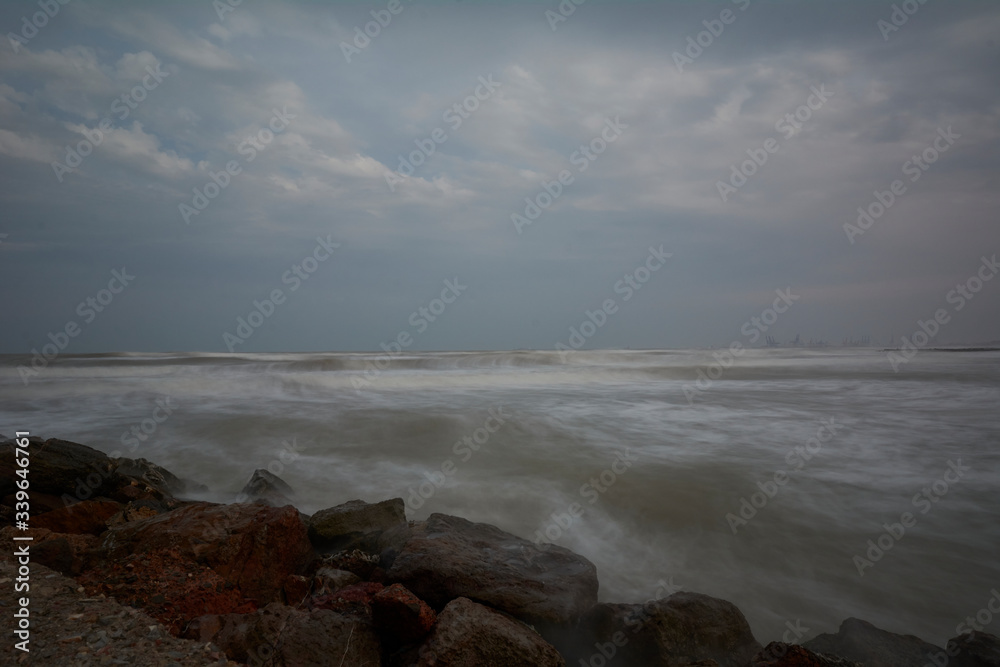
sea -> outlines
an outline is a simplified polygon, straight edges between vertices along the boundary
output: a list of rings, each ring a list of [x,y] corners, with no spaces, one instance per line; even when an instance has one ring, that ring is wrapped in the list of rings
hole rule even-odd
[[[0,356],[0,433],[12,437],[17,430],[79,442],[117,456],[142,457],[209,488],[197,498],[231,503],[256,469],[269,469],[293,487],[299,509],[307,513],[355,499],[373,502],[400,496],[414,521],[438,512],[492,524],[528,540],[563,545],[597,564],[601,601],[639,603],[670,590],[695,591],[732,601],[744,612],[758,640],[807,640],[853,616],[942,645],[972,622],[1000,636],[1000,615],[988,608],[1000,589],[1000,351],[919,351],[904,359],[869,348],[751,349],[734,356],[726,350],[643,350],[257,354],[151,353],[63,355],[28,372],[30,357]]]

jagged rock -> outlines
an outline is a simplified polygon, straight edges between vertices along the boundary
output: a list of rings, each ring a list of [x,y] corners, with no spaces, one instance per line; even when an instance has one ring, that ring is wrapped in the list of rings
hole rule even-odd
[[[349,552],[344,551],[322,556],[316,564],[320,567],[329,567],[350,572],[354,574],[363,580],[370,580],[375,570],[380,564],[380,555],[370,554],[356,549]]]
[[[588,663],[599,655],[616,665],[640,667],[651,666],[672,667],[712,660],[722,667],[747,667],[762,647],[756,640],[744,616],[736,606],[727,601],[696,593],[678,592],[668,597],[642,604],[598,604],[582,617],[573,634],[553,639],[570,664]]]
[[[436,609],[441,609],[452,600],[462,597],[487,604],[532,624],[568,624],[596,604],[598,588],[596,568],[590,561],[564,548],[552,545],[543,548],[492,526],[441,514],[432,514],[425,523],[415,525],[386,573],[386,582],[402,584]]]
[[[994,635],[979,631],[974,631],[957,636],[948,642],[947,653],[951,656],[947,664],[948,667],[1000,667],[1000,639]],[[994,593],[1000,600],[1000,595]],[[936,656],[939,660],[941,656]]]
[[[391,645],[407,644],[418,641],[428,634],[434,626],[437,618],[435,613],[426,603],[400,584],[394,584],[378,592],[372,599],[371,606],[377,631],[385,643]]]
[[[439,615],[434,631],[419,651],[418,667],[511,667],[515,666],[548,667],[564,667],[566,663],[558,651],[530,628],[505,614],[461,597],[450,602]]]
[[[253,474],[238,496],[237,502],[258,503],[278,507],[294,504],[293,500],[295,495],[293,489],[285,482],[277,476],[264,469],[256,469]]]
[[[164,497],[182,496],[189,493],[207,491],[207,486],[181,479],[169,471],[143,458],[135,459],[124,458],[115,459],[115,472],[129,480],[138,482],[149,486]]]
[[[59,508],[36,516],[31,519],[31,526],[45,528],[60,533],[101,535],[107,528],[108,520],[121,510],[122,506],[116,502],[108,500],[88,500]]]
[[[771,642],[753,658],[752,667],[863,667],[858,663],[838,657],[815,653],[801,646],[779,642]]]
[[[923,665],[928,659],[928,655],[944,651],[942,649],[911,635],[899,635],[882,630],[867,622],[856,618],[848,618],[841,625],[837,634],[822,634],[804,643],[805,647],[812,651],[836,656],[862,663],[867,667],[908,667],[914,665]]]
[[[317,584],[317,589],[319,593],[331,593],[343,588],[360,582],[361,580],[358,576],[351,572],[328,567],[321,567],[316,572],[314,576]]]
[[[244,596],[253,599],[260,605],[279,600],[282,586],[288,575],[300,573],[315,556],[298,513],[293,507],[273,508],[259,505],[195,503],[148,519],[131,522],[109,529],[104,536],[101,547],[107,559],[113,560],[134,553],[140,554],[173,550],[182,558],[208,565],[227,582],[238,587]]]
[[[406,526],[405,507],[403,499],[396,498],[373,504],[359,500],[353,500],[334,507],[322,510],[312,516],[309,523],[309,537],[318,548],[328,551],[349,549],[359,544],[367,535],[370,539],[374,534],[402,525]]]
[[[89,534],[79,534],[59,533],[43,527],[33,527],[27,530],[18,530],[11,526],[5,526],[0,531],[0,544],[6,553],[14,553],[15,548],[23,546],[25,542],[12,540],[15,536],[24,537],[32,537],[30,544],[30,558],[33,563],[38,563],[69,576],[78,575],[89,563],[93,550],[98,544],[98,538]]]
[[[57,439],[50,439],[43,442],[33,440],[29,447],[31,490],[32,494],[40,493],[49,494],[59,497],[65,495],[75,500],[84,500],[101,496],[111,496],[125,481],[115,473],[113,461],[102,452],[80,444]],[[0,497],[13,493],[15,489],[15,440],[0,444]]]
[[[295,666],[318,665],[340,665],[356,667],[379,667],[381,663],[381,649],[376,635],[370,624],[327,610],[300,611],[275,602],[252,614],[232,614],[216,618],[198,619],[198,639],[208,635],[232,659],[253,667],[280,665]]]

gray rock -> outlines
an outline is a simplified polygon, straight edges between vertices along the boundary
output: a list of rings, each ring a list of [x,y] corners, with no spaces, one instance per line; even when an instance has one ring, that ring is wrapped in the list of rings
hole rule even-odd
[[[395,527],[406,526],[405,505],[400,497],[372,504],[359,500],[353,500],[334,507],[322,510],[313,515],[309,521],[309,537],[317,548],[330,551],[335,550],[346,550],[360,545],[366,537],[372,539],[374,535]]]
[[[319,594],[326,592],[332,592],[361,581],[360,577],[351,572],[328,567],[321,567],[315,572],[315,577],[318,581],[320,588]]]
[[[641,667],[649,666],[672,667],[712,660],[722,667],[749,667],[753,658],[762,648],[755,638],[744,616],[736,606],[727,601],[696,593],[678,592],[668,597],[642,604],[598,604],[580,620],[574,637],[568,642],[558,638],[554,641],[570,664],[589,663],[600,655],[613,665]]]
[[[528,623],[547,625],[567,625],[597,603],[598,582],[595,566],[588,560],[564,548],[550,545],[544,548],[487,524],[473,523],[461,518],[433,513],[426,521],[413,527],[385,575],[387,583],[400,583],[438,610],[456,598],[463,597],[494,607]],[[390,560],[383,556],[383,567]]]
[[[146,485],[154,489],[164,496],[169,497],[197,491],[208,490],[204,486],[183,480],[167,470],[143,458],[133,459],[123,457],[115,460],[115,472],[123,477]]]
[[[550,667],[564,667],[566,663],[556,649],[530,628],[506,615],[478,604],[466,598],[457,598],[449,603],[438,617],[438,621],[431,635],[419,651],[418,667],[509,667],[513,666]]]
[[[370,625],[328,610],[301,611],[276,602],[252,614],[232,614],[217,617],[219,628],[212,641],[232,659],[256,667],[276,665],[339,665],[358,667],[379,667],[381,663],[381,650],[377,636]]]
[[[237,502],[260,503],[277,507],[295,504],[293,500],[295,496],[293,489],[279,477],[264,469],[257,469],[239,494]]]
[[[814,652],[837,656],[850,660],[863,663],[866,667],[907,667],[926,664],[929,655],[943,652],[942,648],[930,644],[912,635],[899,635],[880,629],[865,621],[854,618],[847,618],[841,625],[837,634],[822,634],[802,644],[808,649]]]
[[[951,656],[947,663],[948,667],[1000,667],[1000,639],[994,635],[977,631],[973,631],[959,636],[948,641],[948,652]]]
[[[860,664],[838,657],[815,653],[799,645],[776,642],[771,642],[759,653],[753,658],[752,667],[864,667]]]

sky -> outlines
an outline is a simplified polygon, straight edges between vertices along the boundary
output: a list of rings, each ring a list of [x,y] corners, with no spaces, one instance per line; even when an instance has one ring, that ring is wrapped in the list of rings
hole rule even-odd
[[[412,0],[330,3],[203,0],[178,3],[18,0],[0,6],[0,353],[26,354],[50,344],[67,353],[130,351],[287,352],[380,350],[396,341],[408,350],[703,347],[790,339],[840,341],[865,336],[880,345],[925,331],[934,344],[1000,341],[1000,284],[994,259],[1000,250],[1000,4],[968,1],[706,2],[495,2]]]

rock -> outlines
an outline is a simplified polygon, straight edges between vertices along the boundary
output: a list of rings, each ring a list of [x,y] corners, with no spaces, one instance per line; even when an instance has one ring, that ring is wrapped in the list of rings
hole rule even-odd
[[[115,471],[120,475],[128,480],[143,483],[165,497],[181,496],[185,494],[208,490],[205,486],[179,478],[169,471],[143,458],[131,459],[123,457],[115,460]]]
[[[947,663],[948,667],[1000,667],[1000,639],[992,634],[977,631],[973,631],[959,636],[948,641],[948,654],[952,656]]]
[[[108,500],[86,500],[81,502],[59,508],[33,517],[30,525],[41,528],[47,528],[55,532],[63,533],[101,535],[107,528],[107,523],[110,518],[121,510],[121,504]]]
[[[312,588],[312,579],[305,576],[292,574],[287,577],[283,586],[284,599],[285,603],[293,606],[297,606],[302,602],[311,594]]]
[[[424,523],[416,525],[386,573],[386,582],[402,584],[437,610],[460,596],[495,607],[531,624],[568,624],[596,604],[598,588],[596,568],[590,561],[564,548],[556,546],[541,547],[487,524],[480,524],[441,514],[432,514]]]
[[[338,612],[340,614],[368,622],[373,619],[372,602],[375,596],[384,588],[382,584],[374,582],[361,582],[340,589],[332,593],[315,595],[307,601],[310,609],[325,609]]]
[[[752,667],[862,667],[859,663],[851,662],[841,658],[815,653],[799,645],[790,644],[779,642],[771,642],[753,658]]]
[[[340,589],[360,582],[362,580],[358,576],[350,572],[329,567],[321,567],[316,572],[314,576],[317,584],[317,589],[321,594],[334,592]]]
[[[26,531],[16,530],[12,525],[0,529],[0,542],[3,546],[5,553],[13,553],[16,548],[23,546],[26,542],[12,540],[16,536],[33,538],[30,544],[31,561],[50,568],[68,576],[76,576],[86,568],[91,558],[92,552],[98,545],[98,540],[95,536],[87,534],[67,534],[54,532],[47,528],[33,527]]]
[[[294,492],[290,486],[277,476],[264,469],[256,469],[253,474],[238,496],[237,502],[258,503],[278,507],[289,505],[293,505]]]
[[[549,667],[564,667],[566,663],[555,648],[546,642],[535,632],[523,624],[502,613],[474,602],[466,598],[460,597],[450,602],[441,613],[434,631],[419,651],[418,667],[510,667],[514,666]]]
[[[725,667],[748,667],[753,657],[763,648],[755,639],[745,618],[736,606],[727,601],[696,593],[678,592],[668,597],[642,604],[598,604],[582,618],[577,626],[575,639],[553,639],[570,664],[588,663],[596,656],[614,656],[616,663],[623,665],[672,667],[705,661]]]
[[[156,501],[148,500],[136,500],[128,503],[118,512],[107,520],[107,527],[109,528],[133,521],[149,518],[168,511],[168,510],[163,504]]]
[[[99,559],[80,575],[79,580],[91,596],[104,595],[116,598],[119,602],[141,609],[168,627],[173,634],[179,634],[190,621],[205,614],[251,613],[258,608],[254,601],[246,599],[238,587],[228,582],[208,566],[184,557],[176,549],[138,554],[131,554],[113,559]]]
[[[309,523],[309,537],[317,547],[328,551],[353,548],[364,536],[387,530],[406,523],[404,502],[400,497],[372,504],[359,500],[353,500],[334,507],[322,510],[313,515]]]
[[[256,505],[217,505],[209,503],[195,503],[161,515],[111,528],[104,535],[102,549],[106,557],[113,560],[132,553],[139,554],[174,551],[183,559],[206,564],[227,582],[238,587],[242,594],[261,605],[280,600],[282,586],[288,575],[300,573],[315,556],[298,513],[293,507],[275,508]]]
[[[372,598],[371,607],[376,628],[385,643],[391,645],[409,644],[418,641],[428,634],[435,625],[437,618],[435,613],[426,603],[400,584],[394,584],[380,591]]]
[[[273,603],[253,614],[223,616],[212,639],[231,659],[248,664],[252,667],[276,665],[300,666],[313,665],[340,665],[356,667],[379,667],[381,663],[381,649],[374,631],[369,624],[326,610],[301,611],[278,603]]]
[[[363,580],[369,580],[381,561],[379,555],[369,554],[357,549],[349,552],[340,552],[322,556],[318,562],[319,566],[351,572]]]
[[[110,496],[123,483],[123,479],[115,473],[113,461],[103,453],[87,446],[58,439],[51,439],[43,442],[33,441],[29,447],[31,490],[32,494],[43,493],[58,496],[66,495],[75,500],[82,500],[102,496]],[[0,497],[15,492],[15,441],[0,444]]]
[[[882,630],[867,622],[856,618],[848,618],[841,625],[837,634],[822,634],[804,643],[805,647],[812,651],[836,656],[862,663],[867,667],[899,667],[925,664],[928,654],[938,653],[944,650],[911,635],[899,635]]]

